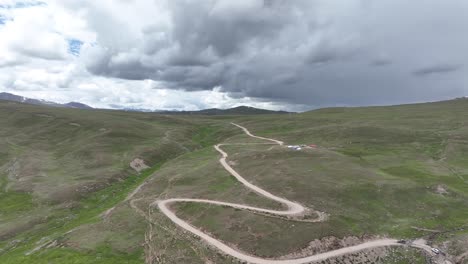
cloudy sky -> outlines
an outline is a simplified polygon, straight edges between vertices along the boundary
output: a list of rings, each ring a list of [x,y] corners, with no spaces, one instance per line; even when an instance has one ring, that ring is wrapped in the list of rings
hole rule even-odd
[[[275,109],[302,110],[328,106],[348,106],[390,104],[448,99],[468,95],[468,1],[464,0],[347,0],[341,1],[319,0],[103,0],[0,0],[0,91],[59,102],[78,101],[97,107],[115,108],[182,109],[189,110],[213,107],[223,108],[244,105]]]

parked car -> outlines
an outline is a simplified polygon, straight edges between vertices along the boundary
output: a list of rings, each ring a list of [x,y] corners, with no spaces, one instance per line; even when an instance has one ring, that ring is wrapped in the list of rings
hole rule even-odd
[[[440,252],[440,250],[436,248],[431,248],[431,251],[435,253],[435,254],[439,254]]]

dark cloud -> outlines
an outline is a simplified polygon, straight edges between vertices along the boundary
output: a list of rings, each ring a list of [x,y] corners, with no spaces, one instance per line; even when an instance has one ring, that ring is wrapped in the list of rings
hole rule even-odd
[[[418,69],[414,71],[413,72],[414,75],[419,76],[423,76],[435,74],[442,74],[449,73],[460,70],[462,66],[463,65],[461,65],[440,64]]]
[[[386,0],[382,1],[349,1],[345,2],[260,0],[244,1],[185,1],[168,1],[169,25],[149,24],[140,30],[141,36],[127,39],[124,44],[113,41],[103,41],[88,51],[87,69],[94,74],[127,79],[152,79],[163,83],[166,88],[189,90],[210,90],[217,87],[234,97],[254,97],[258,99],[319,106],[328,105],[350,105],[406,102],[417,100],[428,100],[463,95],[467,86],[466,71],[461,66],[468,58],[465,48],[468,44],[468,38],[464,32],[468,32],[467,3],[460,1],[455,2]],[[451,72],[455,74],[442,77],[437,81],[428,82],[423,78],[412,78],[408,71],[417,76]],[[438,61],[458,62],[453,64],[418,68],[418,64],[431,65]],[[107,33],[99,32],[104,40]]]
[[[248,42],[261,41],[265,39],[273,39],[283,28],[289,24],[291,11],[291,6],[281,1],[268,1],[268,5],[261,1],[246,1],[238,3],[230,3],[226,1],[208,1],[201,3],[198,1],[171,1],[169,6],[171,11],[174,28],[173,32],[175,42],[178,43],[183,51],[192,51],[191,53],[197,54],[209,47],[213,48],[215,53],[220,57],[225,57],[241,51]]]
[[[376,59],[371,62],[371,65],[374,66],[380,67],[381,66],[385,66],[390,64],[393,62],[389,59],[385,59],[379,58],[380,59]]]

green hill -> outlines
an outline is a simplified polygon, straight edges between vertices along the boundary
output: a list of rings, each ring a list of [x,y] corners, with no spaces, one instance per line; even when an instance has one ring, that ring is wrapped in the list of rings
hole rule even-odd
[[[209,126],[202,121],[198,123],[178,117],[115,111],[67,109],[41,106],[4,101],[0,101],[0,198],[3,202],[0,206],[0,252],[16,247],[11,241],[25,242],[34,239],[36,233],[39,239],[51,230],[70,229],[83,222],[90,221],[105,210],[122,200],[132,190],[164,162],[185,153],[202,147],[205,135],[198,132]],[[141,159],[151,168],[140,174],[129,166],[136,157]],[[216,137],[214,132],[208,135]]]
[[[221,207],[190,204],[177,205],[177,214],[193,224],[246,252],[266,257],[276,257],[305,249],[313,239],[386,236],[409,239],[424,238],[454,258],[464,252],[468,243],[467,223],[468,191],[468,100],[460,99],[451,101],[397,106],[322,109],[294,115],[234,115],[230,116],[174,115],[97,110],[62,109],[0,101],[0,263],[142,263],[151,258],[157,263],[236,263],[211,249],[198,239],[180,231],[166,217],[150,206],[155,200],[171,197],[188,197],[218,200],[277,208],[277,204],[256,195],[234,180],[218,163],[219,155],[211,146],[220,142],[257,142],[229,123],[234,121],[248,128],[254,134],[278,139],[292,145],[314,144],[318,147],[296,151],[287,148],[256,145],[225,146],[232,166],[250,181],[276,194],[329,214],[329,220],[322,223],[299,223]],[[425,261],[419,252],[407,249],[395,249],[382,256],[381,263],[421,263]],[[138,173],[128,165],[136,158],[142,159],[150,168]],[[126,196],[146,180],[130,200]],[[105,217],[101,213],[115,206]]]

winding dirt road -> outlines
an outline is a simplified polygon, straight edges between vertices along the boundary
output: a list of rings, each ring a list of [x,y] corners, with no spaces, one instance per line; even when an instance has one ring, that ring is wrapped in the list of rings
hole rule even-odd
[[[244,205],[211,200],[199,199],[177,198],[156,201],[151,204],[154,206],[158,206],[162,213],[166,215],[170,220],[181,228],[199,237],[223,253],[238,259],[249,263],[262,264],[301,264],[319,261],[346,254],[352,253],[372,248],[390,246],[403,246],[403,244],[397,243],[397,239],[381,239],[370,241],[360,244],[331,251],[306,257],[293,259],[267,259],[249,255],[231,247],[219,240],[214,238],[198,229],[176,216],[170,209],[169,205],[178,202],[192,202],[219,205],[262,213],[266,213],[279,216],[297,216],[312,211],[300,204],[275,195],[257,186],[252,184],[245,179],[229,165],[226,161],[228,154],[220,148],[224,145],[247,145],[242,143],[237,144],[218,144],[213,147],[223,156],[218,160],[224,168],[233,176],[246,187],[265,197],[278,202],[286,206],[287,210],[273,210]],[[283,145],[283,141],[258,136],[251,134],[246,128],[232,122],[232,124],[242,129],[248,136],[272,142],[271,144]],[[430,247],[421,242],[411,243],[410,246],[422,249],[431,254]],[[321,212],[313,211],[317,214],[317,218],[310,221],[312,222],[318,222],[327,220],[327,215]]]

